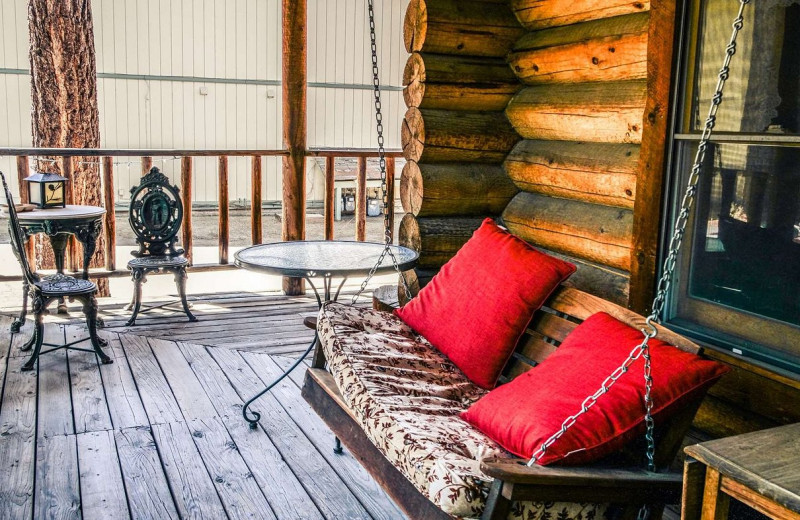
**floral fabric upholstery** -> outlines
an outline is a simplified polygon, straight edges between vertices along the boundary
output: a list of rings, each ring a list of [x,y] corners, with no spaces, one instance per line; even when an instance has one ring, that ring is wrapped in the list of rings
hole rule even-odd
[[[480,516],[492,481],[480,472],[480,461],[487,457],[511,457],[499,445],[460,418],[459,414],[487,392],[472,383],[442,354],[395,316],[383,312],[327,302],[319,312],[318,333],[334,380],[361,427],[372,442],[415,487],[438,507],[454,517],[471,518]],[[605,511],[603,505],[591,504],[514,502],[509,518],[530,520],[567,519],[585,520],[600,519]]]

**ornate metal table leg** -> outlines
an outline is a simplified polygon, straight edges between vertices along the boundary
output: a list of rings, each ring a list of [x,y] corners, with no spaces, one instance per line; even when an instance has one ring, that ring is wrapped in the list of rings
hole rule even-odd
[[[249,406],[260,397],[269,391],[287,376],[301,363],[314,347],[318,338],[316,332],[315,333],[314,338],[309,346],[302,355],[300,355],[294,363],[277,378],[273,381],[265,388],[245,403],[243,407],[242,414],[244,418],[249,424],[251,429],[256,429],[261,416],[257,411],[248,411]]]
[[[65,254],[69,240],[70,234],[68,233],[59,232],[55,229],[46,233],[49,238],[54,254],[54,258],[56,269],[59,274],[63,274],[64,270]],[[63,297],[58,300],[58,314],[68,314],[66,303]]]
[[[190,322],[195,322],[199,320],[190,311],[186,296],[186,282],[187,276],[185,267],[181,266],[175,270],[175,280],[179,293],[181,301],[184,311],[189,319]]]
[[[26,363],[21,366],[21,371],[29,371],[33,369],[35,363],[39,356],[43,342],[43,331],[44,327],[43,322],[43,314],[45,303],[41,295],[37,293],[32,303],[32,308],[35,318],[34,336],[33,336],[31,345],[27,347],[33,346],[33,351],[30,357]]]
[[[23,277],[23,294],[22,307],[19,316],[15,319],[10,328],[11,333],[16,333],[20,332],[21,328],[25,323],[26,319],[29,288],[27,281]]]
[[[75,231],[75,235],[77,239],[83,245],[83,280],[89,280],[89,268],[91,260],[95,252],[97,240],[102,230],[102,220],[99,218],[79,227]]]
[[[135,325],[135,321],[141,307],[142,285],[145,274],[143,269],[135,268],[132,271],[132,279],[134,283],[133,313],[130,319],[126,322],[126,326],[131,326]]]
[[[87,325],[89,332],[90,341],[97,355],[103,364],[110,364],[114,362],[102,351],[102,346],[107,346],[107,342],[97,336],[97,301],[93,293],[86,297],[80,297],[83,301],[83,311],[85,315]]]

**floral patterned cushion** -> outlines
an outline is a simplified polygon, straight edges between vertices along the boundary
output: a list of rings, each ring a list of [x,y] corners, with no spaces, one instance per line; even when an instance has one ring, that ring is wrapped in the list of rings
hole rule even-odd
[[[343,396],[370,440],[417,489],[443,511],[456,517],[474,518],[482,512],[491,482],[480,470],[480,461],[486,457],[506,457],[511,456],[487,436],[461,419],[458,415],[486,393],[467,379],[465,375],[442,354],[396,317],[387,313],[335,303],[326,303],[319,312],[318,332],[332,374]],[[509,518],[530,520],[564,519],[589,520],[602,517],[605,505],[587,504],[518,502],[514,504]]]

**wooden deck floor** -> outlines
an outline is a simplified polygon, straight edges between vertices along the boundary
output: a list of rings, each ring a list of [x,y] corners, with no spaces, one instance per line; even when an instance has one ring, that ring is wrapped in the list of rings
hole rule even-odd
[[[194,309],[201,321],[189,325],[180,314],[159,319],[145,315],[136,327],[125,328],[122,307],[103,306],[107,326],[100,334],[110,341],[108,352],[115,363],[99,366],[93,353],[56,351],[42,356],[38,371],[20,372],[25,356],[18,348],[32,333],[28,323],[20,334],[9,334],[10,318],[0,317],[0,370],[2,386],[0,405],[0,518],[154,518],[268,518],[299,519],[404,518],[401,512],[350,454],[334,455],[332,434],[303,401],[299,389],[304,372],[299,369],[254,407],[262,414],[259,430],[250,430],[241,417],[241,405],[293,361],[291,354],[303,350],[312,335],[301,325],[301,317],[316,313],[314,299],[256,295],[197,297]],[[85,334],[85,329],[53,316],[45,331],[50,340],[59,341]]]

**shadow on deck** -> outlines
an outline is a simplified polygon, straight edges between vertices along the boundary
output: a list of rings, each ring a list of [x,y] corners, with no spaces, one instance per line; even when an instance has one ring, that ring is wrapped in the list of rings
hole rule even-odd
[[[303,327],[302,318],[316,313],[315,299],[250,293],[195,297],[194,310],[200,321],[188,324],[183,314],[143,315],[134,327],[124,327],[128,316],[121,304],[101,305],[106,325],[100,335],[109,341],[108,353],[115,363],[99,366],[93,353],[56,351],[42,356],[38,370],[23,373],[19,369],[27,356],[18,349],[31,334],[30,321],[20,334],[9,334],[10,313],[0,319],[0,369],[3,385],[0,407],[0,518],[80,517],[87,518],[288,518],[403,518],[401,512],[350,454],[333,454],[333,435],[302,400],[299,389],[304,373],[299,369],[253,406],[262,416],[258,430],[250,430],[241,415],[242,404],[293,361],[292,353],[302,352],[314,334]],[[85,334],[85,329],[72,321],[81,317],[55,315],[47,319],[46,340],[59,341]]]

